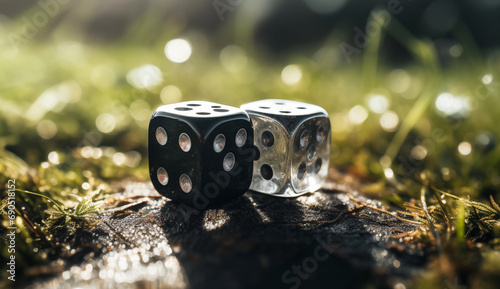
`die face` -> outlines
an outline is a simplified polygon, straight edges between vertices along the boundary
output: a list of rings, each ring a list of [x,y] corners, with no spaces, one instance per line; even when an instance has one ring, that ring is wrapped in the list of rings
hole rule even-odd
[[[317,106],[294,101],[272,99],[253,102],[242,106],[249,114],[253,122],[255,133],[255,145],[260,151],[260,158],[254,163],[254,174],[250,188],[255,191],[282,197],[292,197],[316,190],[320,188],[328,172],[329,163],[331,131],[329,117],[325,110]],[[266,136],[266,130],[274,135],[275,145],[266,147],[262,141]]]
[[[184,102],[161,106],[154,112],[152,118],[159,117],[167,117],[177,119],[183,119],[190,124],[193,129],[199,134],[200,139],[204,139],[221,121],[237,120],[238,119],[249,121],[249,117],[246,112],[238,108],[217,103],[202,101],[188,101]]]
[[[321,107],[314,105],[296,101],[276,99],[266,99],[245,104],[241,106],[241,109],[245,110],[248,114],[253,115],[259,114],[273,119],[282,124],[282,125],[291,136],[299,126],[306,120],[314,116],[319,116],[328,117],[327,112]]]
[[[155,117],[150,122],[148,140],[150,177],[155,188],[163,195],[172,199],[188,203],[191,199],[190,193],[200,189],[201,180],[201,152],[199,149],[202,144],[196,132],[192,129],[188,123],[182,120],[168,117]]]
[[[149,130],[149,162],[151,179],[156,189],[162,194],[172,199],[186,203],[200,209],[208,206],[240,195],[246,192],[250,184],[253,165],[252,159],[253,155],[253,131],[249,115],[240,109],[209,102],[193,101],[163,106],[156,110],[151,119]],[[164,181],[167,174],[169,181]]]
[[[321,117],[314,117],[303,122],[296,131],[292,137],[290,152],[292,152],[291,157],[291,184],[295,193],[300,194],[315,191],[320,188],[328,173],[329,166],[331,139],[331,128],[329,118]]]
[[[197,118],[201,119],[225,117],[229,115],[244,114],[239,108],[234,107],[217,103],[204,101],[186,101],[162,106],[157,109],[155,113],[166,113],[170,115],[175,115],[179,117],[186,118]]]
[[[223,201],[243,194],[249,189],[252,177],[254,156],[253,142],[254,132],[250,120],[230,120],[219,124],[203,141],[202,158],[201,162],[202,172],[202,191],[204,196],[210,200]]]
[[[255,191],[269,194],[273,194],[280,191],[286,186],[290,172],[288,148],[289,150],[289,141],[290,137],[284,127],[278,121],[266,116],[255,114],[251,114],[251,118],[253,123],[255,137],[254,144],[260,152],[259,158],[254,162],[253,177],[250,189]]]

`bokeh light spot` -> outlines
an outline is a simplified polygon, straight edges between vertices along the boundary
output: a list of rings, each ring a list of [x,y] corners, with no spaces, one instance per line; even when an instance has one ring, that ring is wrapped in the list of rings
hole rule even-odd
[[[49,162],[57,165],[60,163],[59,158],[59,156],[57,152],[53,151],[48,154],[48,158]]]
[[[160,84],[163,80],[162,73],[160,69],[152,64],[147,64],[133,69],[128,72],[126,78],[129,83],[133,86],[137,88],[143,88],[150,89]]]
[[[389,108],[390,104],[390,103],[387,97],[382,95],[371,95],[368,100],[368,105],[371,111],[372,111],[379,114],[384,113]]]
[[[98,130],[104,133],[108,133],[112,132],[115,128],[116,124],[116,120],[115,119],[112,115],[107,113],[102,113],[104,114],[99,115],[96,120],[96,126]]]
[[[91,189],[90,188],[90,184],[88,182],[84,182],[82,185],[82,189],[87,190]]]
[[[390,179],[394,177],[394,173],[392,169],[391,168],[388,168],[384,169],[384,174],[386,177],[386,178]]]
[[[421,145],[416,145],[418,146],[413,147],[410,154],[412,158],[419,161],[425,159],[428,153],[426,148],[425,147]]]
[[[402,69],[396,69],[392,71],[391,71],[388,76],[388,86],[391,91],[395,93],[403,93],[407,91],[410,87],[411,83],[411,77],[408,72]]]
[[[456,44],[449,48],[449,54],[453,57],[458,57],[462,54],[463,50],[463,49],[462,45],[458,44]]]
[[[395,112],[391,111],[387,111],[381,116],[380,120],[380,124],[383,129],[388,132],[391,132],[395,131],[399,124],[399,118],[397,114]]]
[[[472,147],[470,143],[468,142],[461,142],[458,146],[458,150],[460,154],[465,156],[469,155],[472,151]]]
[[[190,43],[187,40],[178,38],[180,39],[174,39],[168,42],[165,47],[165,54],[168,59],[173,62],[178,63],[182,63],[186,61],[190,58],[192,51]]]
[[[115,153],[113,156],[113,162],[118,166],[120,166],[124,164],[126,160],[126,155],[120,152],[119,153]]]
[[[455,96],[449,93],[441,93],[437,98],[435,104],[436,108],[443,114],[446,116],[450,116],[454,115],[462,117],[466,117],[471,109],[470,101],[467,97],[461,96]]]
[[[493,80],[493,78],[492,74],[487,74],[482,77],[482,82],[485,84],[491,84]]]
[[[57,131],[57,127],[56,125],[53,121],[49,120],[42,120],[37,126],[37,131],[40,137],[44,139],[49,139],[53,138],[56,135]]]
[[[360,124],[364,122],[367,118],[368,116],[368,112],[364,107],[360,105],[357,105],[352,108],[351,109],[348,114],[349,120],[354,124]]]
[[[283,82],[288,85],[291,86],[296,84],[301,80],[302,76],[302,72],[299,66],[293,64],[287,66],[282,70],[281,77]]]
[[[168,104],[173,103],[180,102],[182,98],[182,93],[180,89],[177,86],[173,85],[168,85],[163,88],[160,94],[161,99],[164,104]]]

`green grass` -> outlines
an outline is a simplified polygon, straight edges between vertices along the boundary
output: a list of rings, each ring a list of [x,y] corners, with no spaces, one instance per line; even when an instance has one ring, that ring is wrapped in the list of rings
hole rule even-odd
[[[176,25],[167,26],[156,37],[142,33],[158,24],[154,18],[145,17],[134,25],[120,41],[103,44],[86,44],[58,39],[41,41],[34,38],[14,51],[8,42],[0,42],[2,68],[0,74],[0,183],[16,178],[18,189],[34,193],[18,192],[18,210],[25,247],[20,248],[21,257],[41,262],[32,250],[53,245],[49,237],[54,226],[74,228],[96,216],[99,212],[93,202],[100,197],[92,193],[97,189],[124,178],[148,181],[147,164],[147,127],[150,114],[160,105],[174,101],[202,99],[236,106],[263,98],[286,98],[318,104],[329,112],[332,122],[332,166],[356,175],[363,180],[378,183],[377,196],[389,204],[398,205],[423,225],[418,240],[439,247],[455,263],[464,262],[457,252],[476,252],[466,245],[487,243],[489,249],[499,245],[499,209],[494,200],[500,200],[500,147],[495,144],[500,133],[498,106],[500,91],[499,58],[480,54],[463,25],[455,31],[456,39],[463,49],[463,54],[451,58],[450,64],[443,69],[431,41],[416,38],[394,19],[379,34],[372,38],[368,47],[349,64],[341,60],[340,43],[344,40],[333,37],[318,47],[299,53],[291,53],[283,60],[267,59],[251,42],[250,33],[241,28],[230,21],[221,29],[229,35],[238,34],[231,43],[238,45],[244,53],[225,60],[231,64],[246,59],[246,64],[237,71],[229,71],[220,61],[221,48],[210,46],[208,40],[191,33],[180,35]],[[443,116],[435,107],[437,96],[445,92],[469,99],[472,109],[463,116]],[[133,87],[126,78],[130,70],[150,63],[160,69],[162,81],[146,89]],[[180,64],[169,61],[164,54],[165,42],[179,36],[186,37],[192,45],[193,54],[187,62]],[[397,114],[399,120],[397,129],[384,129],[379,121],[384,114],[370,111],[369,100],[374,93],[384,95],[390,102],[389,110]],[[413,57],[413,61],[400,66],[390,63],[383,54],[384,38],[396,38]],[[291,63],[300,67],[303,76],[296,85],[286,85],[281,78],[282,69]],[[114,129],[103,133],[97,124],[103,116],[114,119]],[[359,105],[368,113],[362,123],[353,122],[352,109]],[[183,96],[161,96],[165,86],[176,86]],[[426,230],[441,232],[442,240],[425,234]],[[460,143],[471,150],[467,156],[458,152]],[[426,156],[418,161],[413,158],[423,148]],[[414,205],[403,207],[410,198],[421,200]],[[398,195],[387,193],[386,187],[396,187]],[[485,267],[478,276],[493,274]],[[2,31],[16,28],[3,24]],[[53,106],[43,106],[52,100]],[[437,281],[429,278],[424,283]],[[2,222],[1,233],[6,231]]]

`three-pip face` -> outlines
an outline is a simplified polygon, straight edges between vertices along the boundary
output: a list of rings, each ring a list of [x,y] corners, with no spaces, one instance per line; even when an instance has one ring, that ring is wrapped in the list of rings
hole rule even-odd
[[[189,101],[162,106],[155,111],[150,119],[148,142],[150,176],[153,184],[157,191],[169,198],[189,204],[196,208],[202,209],[211,204],[224,201],[241,195],[247,191],[250,185],[252,178],[254,154],[253,145],[253,130],[251,121],[247,113],[241,109],[216,103],[201,101]]]
[[[331,126],[328,114],[324,109],[318,106],[305,103],[287,100],[269,99],[254,102],[242,105],[241,108],[249,114],[253,123],[255,138],[254,143],[260,152],[260,158],[255,161],[252,181],[250,189],[259,192],[284,197],[291,197],[318,190],[328,174],[330,153]]]

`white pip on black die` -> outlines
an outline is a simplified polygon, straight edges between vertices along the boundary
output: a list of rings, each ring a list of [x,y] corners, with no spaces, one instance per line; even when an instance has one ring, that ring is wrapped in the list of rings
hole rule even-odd
[[[331,123],[327,112],[319,106],[295,101],[275,99],[268,99],[245,104],[240,107],[249,114],[253,124],[254,132],[254,145],[260,151],[260,156],[254,163],[253,176],[250,189],[262,193],[282,197],[295,197],[309,192],[313,192],[319,189],[327,176],[329,167],[331,135]]]
[[[189,204],[198,209],[202,209],[214,204],[226,201],[244,194],[249,188],[252,177],[254,156],[252,123],[247,113],[239,108],[205,101],[188,101],[159,107],[152,115],[149,126],[148,146],[149,156],[149,165],[151,181],[158,192],[171,199]]]

